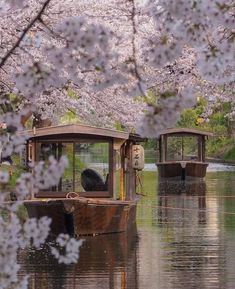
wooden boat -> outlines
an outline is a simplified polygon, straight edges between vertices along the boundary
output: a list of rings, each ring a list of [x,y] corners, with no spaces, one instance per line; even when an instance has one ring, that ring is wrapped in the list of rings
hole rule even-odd
[[[58,159],[63,155],[67,155],[69,165],[62,176],[58,185],[39,192],[32,195],[31,199],[24,202],[24,204],[27,209],[29,217],[39,218],[46,215],[52,219],[51,230],[52,234],[67,233],[71,235],[92,235],[125,231],[135,223],[136,215],[136,205],[139,197],[136,193],[136,171],[143,168],[144,162],[143,157],[143,149],[138,143],[143,140],[137,135],[113,130],[82,125],[73,124],[60,126],[48,127],[29,131],[29,136],[26,153],[28,162],[42,160],[46,162],[51,154]]]
[[[191,178],[203,178],[205,177],[208,164],[205,159],[205,142],[207,137],[212,135],[212,133],[201,131],[195,129],[181,128],[176,128],[172,129],[168,129],[164,131],[160,134],[159,141],[159,161],[157,164],[159,176],[161,178],[175,178],[179,179],[184,180]]]

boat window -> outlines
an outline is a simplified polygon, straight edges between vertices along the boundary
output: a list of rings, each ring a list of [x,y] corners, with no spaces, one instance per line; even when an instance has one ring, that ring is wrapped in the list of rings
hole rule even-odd
[[[76,143],[75,146],[75,191],[108,191],[109,162],[109,143]]]
[[[193,161],[197,161],[199,160],[198,143],[198,137],[192,136],[182,136],[184,137],[178,136],[172,136],[167,138],[167,161],[189,161],[189,160]]]
[[[99,191],[108,191],[109,175],[109,142],[40,142],[38,145],[38,150],[39,160],[43,160],[47,165],[50,154],[59,160],[62,155],[66,155],[68,160],[68,165],[58,185],[47,189],[47,191],[68,192],[86,193]]]

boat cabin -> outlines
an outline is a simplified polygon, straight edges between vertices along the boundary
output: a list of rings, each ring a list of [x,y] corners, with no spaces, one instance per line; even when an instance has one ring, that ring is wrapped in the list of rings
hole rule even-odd
[[[83,235],[94,235],[126,231],[130,228],[135,225],[136,215],[136,207],[139,197],[136,193],[137,181],[137,171],[143,169],[144,165],[144,153],[143,149],[139,144],[142,139],[137,135],[127,133],[113,130],[82,125],[74,124],[41,128],[29,131],[29,138],[27,142],[27,163],[41,161],[48,162],[50,156],[52,155],[59,160],[61,156],[66,155],[68,160],[68,165],[57,186],[45,188],[38,192],[32,192],[31,200],[25,200],[24,204],[28,212],[29,217],[38,219],[44,216],[48,217],[52,220],[51,229],[52,234],[66,233],[74,236]]]
[[[137,135],[108,129],[75,124],[65,125],[35,129],[29,131],[29,138],[27,142],[27,162],[42,161],[47,162],[49,157],[53,155],[58,161],[62,155],[66,155],[68,160],[68,165],[58,185],[48,188],[33,195],[34,198],[55,198],[66,197],[71,192],[75,193],[81,197],[98,198],[109,198],[127,200],[131,199],[135,194],[136,182],[135,174],[137,170],[142,169],[144,164],[142,147],[138,146],[138,142],[143,140]],[[139,152],[138,163],[133,163],[136,148]]]
[[[201,131],[195,129],[183,128],[175,128],[171,129],[168,129],[162,132],[159,137],[159,161],[157,164],[159,175],[160,178],[164,178],[175,177],[184,180],[189,177],[196,177],[201,178],[205,177],[206,171],[207,166],[205,153],[206,149],[205,143],[207,138],[212,135],[212,133]]]

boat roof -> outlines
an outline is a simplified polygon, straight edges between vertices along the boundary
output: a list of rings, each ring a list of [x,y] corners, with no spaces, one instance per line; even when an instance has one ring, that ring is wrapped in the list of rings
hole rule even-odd
[[[27,133],[30,139],[34,138],[50,136],[55,135],[74,135],[78,134],[98,136],[115,138],[120,139],[129,139],[129,133],[105,128],[101,128],[92,126],[77,124],[65,124],[67,125],[62,125],[52,126],[40,128],[34,128],[31,130],[27,131]]]
[[[213,133],[199,130],[195,129],[187,128],[169,128],[165,130],[161,132],[160,131],[160,135],[192,135],[196,135],[209,136],[213,136]]]

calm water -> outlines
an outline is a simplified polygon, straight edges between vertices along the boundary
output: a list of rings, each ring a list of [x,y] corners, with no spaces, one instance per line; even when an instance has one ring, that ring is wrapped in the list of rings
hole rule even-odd
[[[39,251],[30,250],[20,252],[19,260],[23,268],[21,274],[30,274],[30,288],[40,289],[61,288],[71,289],[78,288],[98,288],[102,289],[111,288],[126,289],[130,288],[149,289],[162,289],[221,288],[235,288],[235,167],[226,167],[219,165],[214,165],[209,168],[205,182],[182,184],[171,182],[158,184],[156,171],[145,171],[143,180],[144,194],[138,206],[137,219],[137,229],[132,232],[102,236],[90,237],[85,238],[81,248],[79,262],[75,265],[58,265],[45,248]]]

